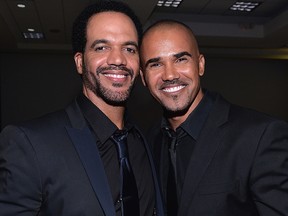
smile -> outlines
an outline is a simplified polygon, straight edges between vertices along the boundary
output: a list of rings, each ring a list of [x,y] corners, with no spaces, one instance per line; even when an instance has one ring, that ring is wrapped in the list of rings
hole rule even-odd
[[[186,87],[182,85],[181,86],[177,86],[168,88],[161,89],[165,92],[171,93],[176,92]]]
[[[113,78],[120,79],[124,78],[128,75],[118,74],[103,74],[104,76]]]

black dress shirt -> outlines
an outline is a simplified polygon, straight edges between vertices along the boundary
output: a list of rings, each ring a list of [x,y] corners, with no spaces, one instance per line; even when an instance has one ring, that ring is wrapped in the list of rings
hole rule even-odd
[[[209,92],[207,91],[197,107],[179,127],[175,131],[171,128],[167,119],[163,118],[161,127],[163,131],[165,143],[163,143],[163,150],[168,152],[170,142],[172,138],[176,139],[176,144],[175,148],[176,154],[176,188],[178,200],[178,204],[182,191],[182,189],[186,173],[191,157],[194,148],[197,144],[197,140],[201,132],[203,126],[208,116],[211,107],[213,103],[213,99]],[[166,166],[170,166],[170,163],[166,162],[170,160],[164,158]],[[163,168],[166,170],[166,174],[168,176],[169,167]],[[162,155],[169,157],[169,153]],[[164,194],[167,194],[167,191],[164,191]],[[169,185],[168,189],[172,187]],[[164,189],[168,187],[164,187]]]
[[[110,138],[117,129],[116,125],[112,123],[110,119],[87,98],[82,93],[77,97],[77,101],[84,116],[92,132],[95,136],[96,143],[101,157],[110,187],[113,200],[115,204],[116,215],[119,216],[121,215],[119,196],[120,192],[120,177],[119,164],[117,150],[115,143]],[[149,160],[147,156],[143,140],[135,127],[127,121],[125,121],[125,129],[129,131],[127,142],[130,163],[135,177],[138,190],[140,211],[140,216],[148,216],[153,215],[153,211],[155,206],[155,193],[152,174]]]

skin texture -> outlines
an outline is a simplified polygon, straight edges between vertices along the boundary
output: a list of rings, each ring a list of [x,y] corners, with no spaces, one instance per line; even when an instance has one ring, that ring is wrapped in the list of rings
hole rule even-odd
[[[128,98],[135,80],[139,73],[139,63],[138,40],[137,31],[131,19],[127,16],[118,12],[103,12],[95,15],[90,18],[87,25],[87,30],[86,34],[87,40],[84,53],[77,52],[74,57],[78,73],[82,75],[83,83],[83,93],[101,110],[107,115],[110,120],[116,124],[119,129],[123,128],[123,116],[125,108],[125,103]]]
[[[185,27],[177,23],[164,23],[164,24],[152,27],[144,35],[141,48],[141,63],[142,69],[141,76],[143,84],[148,87],[149,90],[153,97],[160,103],[164,110],[164,113],[174,130],[182,123],[195,108],[203,97],[203,93],[200,84],[200,77],[204,74],[205,62],[204,56],[199,53],[197,42],[192,32]]]

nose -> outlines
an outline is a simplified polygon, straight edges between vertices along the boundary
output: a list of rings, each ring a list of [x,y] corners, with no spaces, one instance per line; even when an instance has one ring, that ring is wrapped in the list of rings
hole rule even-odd
[[[173,65],[174,64],[166,64],[164,68],[164,70],[162,74],[162,80],[165,81],[169,81],[177,79],[179,79],[180,76],[177,70]]]
[[[126,65],[127,61],[126,62],[126,58],[123,52],[121,51],[123,50],[117,49],[112,49],[109,54],[107,60],[107,64],[110,65],[115,65],[119,66],[122,65]]]

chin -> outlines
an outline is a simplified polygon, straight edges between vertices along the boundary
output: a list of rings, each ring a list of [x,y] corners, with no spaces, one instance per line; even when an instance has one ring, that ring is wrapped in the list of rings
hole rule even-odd
[[[174,117],[181,116],[185,115],[189,109],[189,106],[178,107],[164,106],[164,108],[163,108],[165,116],[169,118],[170,116],[170,118]]]

